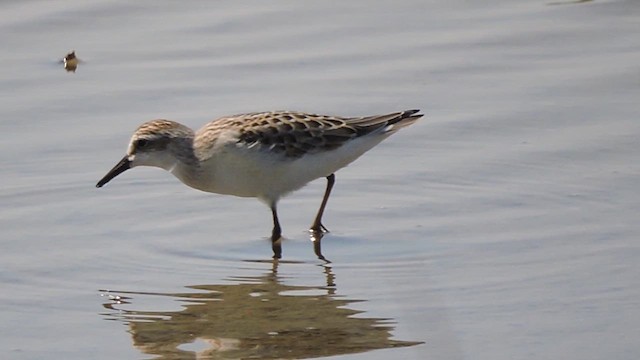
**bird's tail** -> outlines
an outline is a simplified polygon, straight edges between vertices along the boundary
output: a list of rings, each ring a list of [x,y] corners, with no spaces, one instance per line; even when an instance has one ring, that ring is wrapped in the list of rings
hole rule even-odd
[[[401,112],[398,116],[391,120],[389,120],[388,126],[392,127],[386,131],[396,131],[404,127],[411,125],[423,116],[423,114],[418,114],[420,110],[416,109],[412,110],[408,110]]]
[[[413,110],[409,110],[383,115],[379,115],[357,118],[348,119],[348,124],[355,126],[359,131],[359,135],[365,135],[380,130],[386,133],[393,132],[410,125],[414,123],[424,115],[422,114],[418,114],[420,110],[415,109]]]

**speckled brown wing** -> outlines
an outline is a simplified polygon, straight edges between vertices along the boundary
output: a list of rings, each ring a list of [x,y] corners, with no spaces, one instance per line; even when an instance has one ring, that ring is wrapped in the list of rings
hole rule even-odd
[[[416,115],[417,109],[389,114],[354,118],[350,118],[285,111],[249,114],[245,118],[238,141],[249,146],[259,146],[267,149],[272,152],[281,153],[290,158],[296,158],[311,153],[332,150],[357,137],[369,134],[378,130],[384,130],[397,123],[399,128],[413,122],[423,115]]]
[[[306,154],[335,149],[351,139],[358,136],[358,130],[348,125],[346,119],[342,118],[311,114],[292,112],[271,112],[252,115],[250,119],[242,125],[238,142],[251,146],[258,146],[271,152],[280,153],[289,158],[297,158]]]
[[[218,119],[208,124],[196,134],[196,143],[196,148],[209,152],[204,148],[212,146],[223,131],[232,131],[237,133],[237,143],[262,150],[281,154],[289,158],[298,158],[306,154],[314,153],[336,149],[350,140],[376,131],[385,129],[391,125],[407,120],[407,124],[412,123],[423,115],[415,115],[416,110],[366,117],[349,118],[287,111],[279,111],[241,114]]]

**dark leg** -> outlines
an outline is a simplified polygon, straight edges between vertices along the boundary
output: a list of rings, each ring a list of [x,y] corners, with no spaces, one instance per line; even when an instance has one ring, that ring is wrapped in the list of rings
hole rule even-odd
[[[323,213],[327,203],[333,186],[335,182],[335,176],[336,175],[332,174],[326,177],[327,181],[327,185],[324,196],[322,202],[315,219],[310,229],[313,232],[328,232],[328,230],[322,223],[322,219]]]
[[[273,218],[274,225],[271,238],[272,244],[272,248],[274,253],[273,258],[276,259],[280,259],[282,254],[282,249],[281,244],[282,238],[281,233],[281,229],[277,214],[276,205],[275,203],[271,205],[271,209]]]

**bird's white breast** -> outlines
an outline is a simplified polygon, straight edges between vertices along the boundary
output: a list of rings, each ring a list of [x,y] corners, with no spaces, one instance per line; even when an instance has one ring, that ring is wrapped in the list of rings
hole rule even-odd
[[[228,142],[213,149],[211,157],[201,163],[199,176],[186,184],[204,191],[246,197],[256,197],[266,201],[277,201],[280,197],[300,188],[318,178],[327,176],[352,162],[365,152],[387,137],[383,133],[355,139],[336,149],[308,154],[295,158],[286,157],[281,153],[269,152],[267,148],[232,142]]]

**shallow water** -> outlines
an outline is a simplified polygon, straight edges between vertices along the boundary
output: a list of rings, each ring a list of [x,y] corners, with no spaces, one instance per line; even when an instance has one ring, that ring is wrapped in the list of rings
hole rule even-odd
[[[519,2],[497,0],[489,3],[416,1],[388,2],[170,2],[154,7],[122,1],[4,2],[0,5],[0,39],[5,51],[0,60],[0,225],[2,229],[0,260],[0,357],[9,359],[74,358],[313,358],[327,356],[343,359],[432,358],[461,359],[635,359],[640,351],[639,218],[640,203],[639,36],[637,1]],[[159,169],[137,169],[122,175],[101,190],[93,185],[124,153],[130,134],[140,122],[159,117],[177,120],[196,128],[215,117],[241,112],[288,109],[344,115],[366,115],[420,107],[427,116],[340,171],[324,221],[331,231],[321,242],[330,265],[315,258],[306,230],[321,200],[325,182],[317,181],[280,202],[280,216],[285,234],[284,261],[271,263],[269,210],[256,201],[192,191]],[[73,49],[82,61],[75,73],[65,71],[57,60]]]

